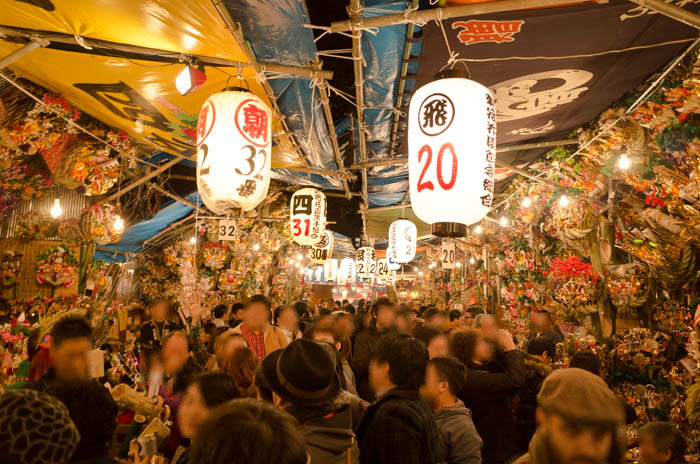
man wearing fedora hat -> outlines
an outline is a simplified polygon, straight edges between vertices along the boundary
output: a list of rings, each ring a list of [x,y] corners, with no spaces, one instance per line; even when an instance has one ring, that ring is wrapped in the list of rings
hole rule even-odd
[[[406,334],[387,334],[380,340],[370,365],[370,384],[378,396],[378,401],[368,408],[357,432],[362,464],[433,464],[437,462],[439,435],[436,423],[431,408],[421,396],[419,390],[425,379],[426,368],[428,361],[428,352],[424,343]]]
[[[285,349],[273,352],[263,359],[259,374],[263,375],[265,383],[272,390],[273,402],[298,420],[305,438],[310,457],[310,464],[359,463],[359,450],[354,432],[352,430],[352,413],[347,405],[338,410],[333,410],[333,403],[341,391],[340,379],[336,371],[336,363],[324,348],[317,343],[306,339],[293,340]]]

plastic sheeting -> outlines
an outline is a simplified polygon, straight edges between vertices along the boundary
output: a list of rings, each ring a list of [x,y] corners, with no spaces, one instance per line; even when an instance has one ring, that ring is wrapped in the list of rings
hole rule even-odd
[[[164,230],[171,224],[183,218],[192,212],[193,208],[182,203],[178,202],[171,202],[169,205],[159,211],[153,218],[139,222],[128,228],[124,232],[120,241],[103,247],[104,248],[127,253],[137,253],[143,250],[143,245],[145,241]],[[125,255],[112,253],[104,251],[97,251],[95,254],[95,260],[103,260],[107,262],[122,262],[126,261]],[[202,204],[201,200],[197,192],[193,192],[184,198],[198,205]]]
[[[295,0],[225,0],[225,5],[233,18],[241,24],[244,35],[250,42],[258,60],[288,65],[309,66],[315,56],[316,48],[311,30],[302,26],[310,22],[302,2]],[[289,128],[294,134],[310,166],[330,170],[338,170],[321,105],[318,90],[313,87],[311,79],[279,77],[268,79],[278,100],[279,107],[286,117]],[[325,176],[312,175],[286,170],[280,170],[273,175],[276,179],[302,183],[324,188],[340,188],[342,184],[338,178]]]

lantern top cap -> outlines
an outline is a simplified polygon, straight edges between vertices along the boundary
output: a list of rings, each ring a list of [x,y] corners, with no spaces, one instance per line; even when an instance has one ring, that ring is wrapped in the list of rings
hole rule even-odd
[[[469,79],[470,75],[469,71],[465,69],[450,69],[446,70],[440,71],[434,75],[434,80],[444,79],[451,78],[460,78]]]
[[[241,92],[252,93],[252,91],[250,89],[242,87],[234,86],[224,87],[223,91],[236,91]]]

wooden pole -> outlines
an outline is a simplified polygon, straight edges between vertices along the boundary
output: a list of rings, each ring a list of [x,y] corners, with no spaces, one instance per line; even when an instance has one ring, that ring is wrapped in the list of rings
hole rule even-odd
[[[629,0],[633,3],[650,9],[661,14],[693,27],[700,29],[700,16],[670,3],[659,0]]]
[[[161,173],[167,170],[182,160],[179,158],[175,158],[170,161],[155,169],[136,181],[130,184],[123,188],[121,188],[115,193],[111,195],[104,200],[105,203],[108,203],[113,200],[118,198],[125,193],[147,182]]]
[[[153,183],[148,182],[147,186],[169,197],[181,203],[194,209],[198,209],[198,206],[182,197],[174,193],[168,191]]]

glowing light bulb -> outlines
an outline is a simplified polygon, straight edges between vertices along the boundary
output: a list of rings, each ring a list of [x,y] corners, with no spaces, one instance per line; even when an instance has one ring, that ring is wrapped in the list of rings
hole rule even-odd
[[[471,257],[469,262],[471,263],[469,264],[475,264],[476,261],[475,261],[474,257]]]
[[[300,268],[301,266],[301,264],[297,262],[295,265],[296,268]]]
[[[474,233],[478,235],[482,233],[483,232],[483,228],[479,225],[477,225],[474,229]]]
[[[124,229],[124,222],[120,215],[116,215],[113,225],[113,229],[117,231],[120,231]]]
[[[566,195],[562,195],[559,200],[559,202],[560,206],[564,207],[568,206],[569,202],[569,200],[567,196]]]
[[[631,164],[631,162],[629,158],[628,158],[626,154],[624,154],[620,156],[620,157],[617,164],[618,168],[625,170],[629,168]]]
[[[508,219],[504,216],[502,216],[499,222],[502,227],[504,227],[508,226]]]
[[[522,206],[526,208],[530,207],[531,205],[531,201],[529,197],[525,197],[522,202]]]
[[[462,263],[458,261],[456,264],[456,266],[457,268],[461,268],[462,264]]]
[[[417,271],[419,269],[417,267],[413,267],[413,271]]]
[[[53,218],[57,218],[61,215],[63,211],[60,203],[60,199],[55,199],[52,208],[50,209],[50,213]]]
[[[420,275],[421,277],[424,275],[423,271],[420,271],[419,273],[419,277]]]
[[[196,244],[196,237],[194,236],[192,236],[189,241],[192,244]]]
[[[258,251],[260,248],[259,243],[258,245],[257,243],[253,245],[253,249],[254,251]]]
[[[299,260],[302,260],[303,258],[302,254],[300,252],[297,256],[298,261]]]

